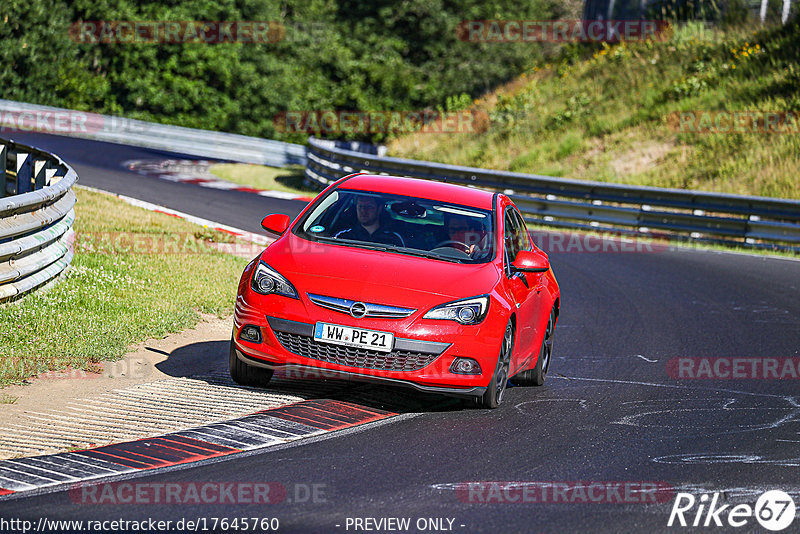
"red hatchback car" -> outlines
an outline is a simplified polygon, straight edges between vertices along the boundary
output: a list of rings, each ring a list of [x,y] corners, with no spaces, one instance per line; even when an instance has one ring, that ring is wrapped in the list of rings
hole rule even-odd
[[[246,267],[239,283],[230,353],[230,374],[238,384],[265,385],[276,369],[313,368],[328,376],[340,376],[414,387],[418,390],[475,399],[482,407],[495,408],[501,403],[508,379],[519,385],[542,385],[551,360],[553,335],[559,312],[560,292],[546,254],[535,247],[520,213],[508,196],[467,187],[409,178],[356,174],[342,178],[327,188],[293,221],[281,213],[265,217],[262,227],[281,236]]]

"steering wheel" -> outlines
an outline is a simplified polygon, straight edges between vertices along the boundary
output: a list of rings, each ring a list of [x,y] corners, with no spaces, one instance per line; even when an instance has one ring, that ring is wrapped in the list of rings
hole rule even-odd
[[[437,244],[434,248],[438,248],[453,245],[457,245],[457,247],[451,247],[456,249],[466,254],[470,254],[471,247],[465,243],[460,241],[452,240],[446,240]]]

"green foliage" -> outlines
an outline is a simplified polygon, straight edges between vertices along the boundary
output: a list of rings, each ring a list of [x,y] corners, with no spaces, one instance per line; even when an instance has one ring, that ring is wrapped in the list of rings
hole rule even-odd
[[[552,174],[572,178],[800,199],[800,135],[788,129],[779,133],[750,128],[746,132],[704,131],[679,128],[680,111],[707,117],[723,112],[726,116],[760,116],[760,112],[800,112],[800,24],[795,20],[783,26],[768,25],[752,28],[707,26],[691,24],[677,26],[673,39],[585,46],[583,51],[567,47],[564,57],[536,65],[526,76],[479,100],[478,108],[488,114],[491,125],[483,132],[422,139],[414,135],[392,141],[388,152],[395,156],[538,174]]]
[[[470,108],[473,102],[469,95],[465,93],[460,93],[462,94],[447,97],[444,109],[444,111],[450,112],[466,110],[466,109]]]
[[[180,125],[302,142],[306,135],[283,132],[273,120],[282,111],[345,110],[370,111],[440,109],[451,111],[466,109],[474,98],[513,78],[542,56],[541,48],[461,41],[455,31],[461,21],[504,18],[543,19],[557,15],[554,0],[535,0],[520,7],[514,0],[466,1],[422,0],[359,2],[351,0],[189,0],[185,2],[142,0],[8,0],[0,10],[0,41],[0,59],[6,67],[0,73],[0,97],[42,104],[49,104]],[[86,21],[274,21],[286,29],[282,40],[271,43],[168,44],[138,43],[91,44],[69,39],[70,23]],[[377,141],[385,136],[352,136]]]
[[[5,0],[0,6],[0,86],[0,94],[3,98],[36,102],[40,104],[54,104],[60,101],[56,85],[62,71],[71,71],[82,68],[77,56],[77,46],[71,42],[66,31],[71,17],[69,10],[64,2],[17,0]]]
[[[581,93],[569,97],[566,102],[566,107],[553,115],[550,122],[555,127],[561,127],[572,121],[588,116],[591,112],[589,108],[591,101],[588,95]]]

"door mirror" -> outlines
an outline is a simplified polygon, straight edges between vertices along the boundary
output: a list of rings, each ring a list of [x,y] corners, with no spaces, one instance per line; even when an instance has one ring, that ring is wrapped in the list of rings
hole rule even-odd
[[[284,233],[289,226],[291,221],[290,217],[284,214],[272,214],[267,216],[262,220],[261,225],[266,231],[280,235]]]
[[[512,272],[535,273],[541,273],[546,272],[550,269],[549,259],[544,253],[532,251],[519,251],[513,263],[512,261],[511,268]]]

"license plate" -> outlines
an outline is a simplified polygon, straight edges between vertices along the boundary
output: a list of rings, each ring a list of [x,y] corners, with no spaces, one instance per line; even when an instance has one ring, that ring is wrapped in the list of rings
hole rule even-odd
[[[351,327],[318,322],[315,326],[314,339],[322,342],[358,348],[363,348],[383,352],[390,352],[393,347],[393,333],[375,331]]]

